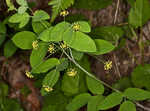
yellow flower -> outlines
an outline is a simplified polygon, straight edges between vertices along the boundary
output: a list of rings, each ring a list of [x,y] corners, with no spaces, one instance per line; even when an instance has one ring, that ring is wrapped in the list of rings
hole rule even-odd
[[[48,86],[43,85],[43,87],[46,92],[50,92],[53,91],[53,88]]]
[[[76,68],[71,68],[67,71],[67,75],[72,77],[76,76],[77,72],[75,69]]]
[[[37,39],[36,41],[33,41],[32,44],[33,49],[37,50],[39,46],[38,43]]]
[[[55,48],[53,44],[50,44],[48,49],[49,53],[53,54],[54,52],[55,54]]]
[[[68,47],[66,43],[64,42],[65,43],[61,43],[60,46],[62,49],[67,49]]]
[[[104,70],[110,70],[112,67],[112,61],[108,61],[104,63]]]
[[[26,71],[25,74],[28,78],[34,78],[34,76],[30,73],[32,72]]]
[[[69,13],[69,12],[65,10],[61,12],[60,11],[60,16],[63,16],[64,17],[68,15]]]
[[[81,27],[80,27],[79,23],[74,23],[72,27],[74,31],[78,31]]]

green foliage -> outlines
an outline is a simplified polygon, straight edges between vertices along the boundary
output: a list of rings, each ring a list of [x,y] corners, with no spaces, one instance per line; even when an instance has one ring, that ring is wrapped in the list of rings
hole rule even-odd
[[[94,95],[99,94],[103,94],[104,92],[104,86],[98,81],[88,76],[86,76],[86,80],[88,88]]]
[[[6,0],[8,11],[12,11],[15,13],[8,18],[2,17],[6,20],[0,23],[0,44],[4,49],[4,53],[0,54],[8,58],[12,56],[16,53],[23,53],[19,50],[28,50],[27,54],[30,55],[30,63],[31,69],[27,72],[23,72],[30,80],[31,78],[35,81],[36,87],[41,88],[41,94],[43,97],[42,111],[76,111],[86,105],[87,105],[87,111],[92,111],[107,110],[120,105],[119,111],[136,111],[135,102],[142,101],[150,99],[150,92],[145,90],[150,90],[149,84],[150,74],[150,65],[148,64],[140,65],[135,68],[132,73],[131,78],[127,77],[119,79],[116,83],[111,86],[104,82],[95,78],[92,74],[91,67],[90,61],[93,55],[101,56],[102,54],[106,54],[114,50],[124,48],[127,38],[132,40],[133,34],[135,36],[138,31],[136,28],[141,27],[146,24],[150,17],[149,14],[150,8],[148,0],[127,0],[131,7],[129,14],[128,21],[122,21],[124,22],[128,22],[129,25],[121,26],[117,25],[109,26],[103,26],[92,28],[92,24],[87,18],[80,14],[74,14],[67,17],[65,16],[59,18],[54,22],[55,19],[60,12],[65,10],[69,7],[74,4],[73,8],[79,8],[91,10],[96,10],[104,8],[113,3],[112,0],[51,0],[48,4],[52,6],[52,16],[44,10],[39,10],[39,9],[32,11],[32,9],[26,0],[16,0],[16,4],[18,8],[16,8],[11,0]],[[0,110],[5,111],[23,111],[17,101],[8,98],[8,87],[6,84],[0,83]],[[23,88],[20,93],[27,97],[30,92],[27,88]],[[87,54],[91,56],[89,61]],[[101,60],[105,67],[105,61]],[[106,87],[113,89],[109,91]],[[144,89],[137,89],[142,88]]]
[[[32,72],[35,73],[44,73],[51,69],[57,65],[60,64],[59,60],[55,58],[51,58],[38,64],[34,67],[33,66]]]
[[[26,0],[16,0],[16,1],[20,6],[18,9],[18,13],[21,14],[25,13],[28,8],[28,4]]]
[[[89,22],[81,21],[77,21],[79,22],[74,22],[80,25],[80,27],[79,31],[87,33],[91,32],[91,28],[89,24],[87,23]]]
[[[91,97],[91,95],[87,93],[82,93],[84,94],[81,94],[77,96],[67,105],[66,109],[70,111],[76,111],[77,110],[86,104],[87,104]]]
[[[8,95],[8,85],[4,84],[6,83],[0,82],[0,98],[1,100],[3,96],[4,97]]]
[[[149,67],[150,69],[150,64],[146,64],[142,66],[142,65],[137,66],[133,71],[131,76],[133,84],[137,87],[142,88],[148,88],[146,89],[150,90],[150,85],[149,87],[150,81],[149,82],[150,76],[150,72]]]
[[[65,31],[67,32],[64,34],[64,39],[63,39],[67,44],[69,46],[72,48],[76,49],[77,51],[86,52],[95,52],[96,50],[96,46],[93,40],[87,35],[81,32],[76,31],[78,32],[67,31],[69,32]]]
[[[149,0],[136,0],[136,3],[135,1],[134,5],[130,11],[129,16],[129,24],[130,24],[134,27],[136,28],[141,27],[150,19],[150,14],[149,16],[150,8],[150,4]]]
[[[120,107],[119,111],[136,111],[136,107],[135,104],[130,101],[126,101],[122,103]]]
[[[10,57],[16,52],[17,48],[11,40],[9,40],[5,43],[4,48],[4,56],[8,58],[9,57]]]
[[[23,32],[19,32],[14,35],[12,39],[13,43],[18,47],[22,49],[32,49],[32,42],[36,40],[37,36],[32,32],[28,31],[21,31]]]
[[[112,0],[76,0],[74,8],[75,7],[76,8],[80,8],[92,10],[96,10],[104,8],[111,4],[112,4]]]
[[[140,89],[136,88],[129,88],[124,91],[124,95],[131,100],[138,101],[147,100],[145,99],[150,99],[150,92]]]
[[[21,14],[17,13],[11,16],[9,20],[10,23],[19,23],[19,28],[21,28],[28,24],[28,23],[30,19],[30,18],[29,14],[25,12],[26,13]]]
[[[56,17],[62,9],[63,10],[64,10],[71,6],[74,2],[74,0],[53,0],[49,2],[49,5],[52,5],[52,17],[51,21],[54,21]]]
[[[131,79],[129,77],[125,77],[123,78],[122,78],[112,85],[112,87],[121,91],[123,91],[128,88],[131,87],[132,87]]]
[[[98,96],[92,96],[88,102],[87,111],[98,111],[97,108],[98,104],[104,99],[104,96],[100,95],[96,95]]]
[[[44,42],[39,42],[39,45],[37,49],[33,49],[31,54],[30,57],[30,63],[31,67],[34,67],[39,64],[43,62],[43,60],[47,53],[48,48],[48,44]]]
[[[6,32],[7,31],[6,27],[4,23],[0,22],[0,47],[1,45],[4,41],[5,40]]]
[[[81,60],[84,55],[84,53],[74,50],[72,50],[72,54],[74,58],[74,59],[79,60]]]
[[[61,87],[61,88],[65,95],[71,96],[77,94],[79,91],[79,73],[76,73],[78,74],[74,77],[69,76],[66,74],[63,75],[62,83],[60,84],[62,84]]]
[[[63,22],[59,23],[55,26],[51,32],[50,36],[47,37],[49,37],[49,41],[61,41],[63,37],[63,35],[66,30],[70,25],[68,22]]]
[[[113,93],[107,96],[103,101],[98,104],[98,110],[104,110],[109,109],[120,104],[123,99],[123,95],[122,94],[117,92],[113,92]]]
[[[99,55],[105,54],[112,51],[115,47],[109,42],[101,39],[94,39],[94,41],[96,45],[97,51],[93,53],[90,54]]]
[[[42,10],[37,10],[36,12],[35,10],[34,16],[31,18],[33,18],[33,22],[37,22],[45,20],[47,20],[51,17],[48,15],[49,14]]]
[[[4,99],[3,103],[4,107],[3,109],[2,107],[2,111],[11,111],[9,110],[14,111],[23,111],[23,110],[19,104],[16,100],[8,99]],[[12,107],[13,107],[13,108],[12,109]]]
[[[11,0],[6,0],[6,3],[8,7],[8,11],[16,10],[15,6],[14,5]]]
[[[50,27],[50,23],[46,21],[42,21],[38,22],[32,22],[32,27],[34,32],[38,34],[39,34],[45,30],[47,28],[45,27]]]
[[[58,60],[60,61],[60,64],[56,66],[57,71],[62,71],[68,68],[69,61],[67,60],[69,59],[63,58]]]
[[[113,43],[113,44],[117,44],[116,43],[119,39],[121,37],[124,35],[124,31],[119,27],[115,26],[105,26],[103,27],[98,27],[94,28],[90,34],[91,36],[97,39],[102,38],[100,39],[104,39]]]

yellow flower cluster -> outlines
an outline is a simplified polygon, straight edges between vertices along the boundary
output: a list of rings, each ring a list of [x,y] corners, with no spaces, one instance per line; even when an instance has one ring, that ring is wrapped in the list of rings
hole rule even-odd
[[[108,61],[104,63],[104,70],[110,70],[112,67],[112,61]]]
[[[67,75],[72,77],[76,76],[77,72],[75,68],[71,68],[67,71]]]
[[[69,13],[69,12],[65,10],[61,12],[60,11],[60,16],[63,16],[64,17],[68,15]]]
[[[26,71],[25,74],[28,78],[34,78],[34,76],[30,73],[32,72]]]
[[[80,27],[79,23],[74,23],[72,27],[74,31],[78,31],[81,27]]]
[[[43,87],[46,92],[50,92],[53,91],[53,88],[45,85],[43,85]]]
[[[48,50],[48,52],[52,54],[56,52],[55,49],[55,48],[53,44],[50,44]]]
[[[33,41],[32,44],[33,49],[37,50],[39,46],[38,43],[37,39],[36,41]]]
[[[66,43],[64,42],[65,43],[61,43],[60,46],[62,49],[67,49],[68,47]]]

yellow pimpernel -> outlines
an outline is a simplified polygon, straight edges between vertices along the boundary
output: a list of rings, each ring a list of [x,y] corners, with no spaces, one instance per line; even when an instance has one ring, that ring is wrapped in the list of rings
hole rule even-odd
[[[81,28],[79,24],[80,23],[74,23],[72,27],[74,31],[79,31],[80,27]]]
[[[53,91],[53,88],[45,85],[43,85],[43,87],[46,92],[50,92]]]
[[[68,47],[66,43],[64,42],[60,44],[60,47],[63,49],[67,49]]]
[[[72,77],[76,76],[77,72],[78,71],[74,68],[70,68],[67,72],[67,75]]]
[[[60,11],[60,16],[63,16],[64,17],[68,15],[70,13],[66,10],[65,10],[61,12]]]
[[[55,49],[55,48],[53,44],[50,44],[48,50],[48,52],[52,54],[56,52]]]
[[[104,70],[110,70],[112,67],[112,61],[108,61],[104,63]]]
[[[36,40],[32,42],[32,45],[33,49],[37,50],[39,46],[38,43],[38,41]]]
[[[34,76],[30,73],[32,72],[26,71],[25,74],[28,78],[34,78]]]

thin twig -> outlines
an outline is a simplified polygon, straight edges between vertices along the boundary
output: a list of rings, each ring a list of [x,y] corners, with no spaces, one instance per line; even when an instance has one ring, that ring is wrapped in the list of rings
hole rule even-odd
[[[118,0],[117,5],[116,12],[115,13],[114,24],[116,23],[118,14],[119,8],[120,0]]]
[[[116,67],[116,72],[118,75],[120,79],[121,77],[121,76],[117,62],[115,53],[113,53],[114,62]]]

